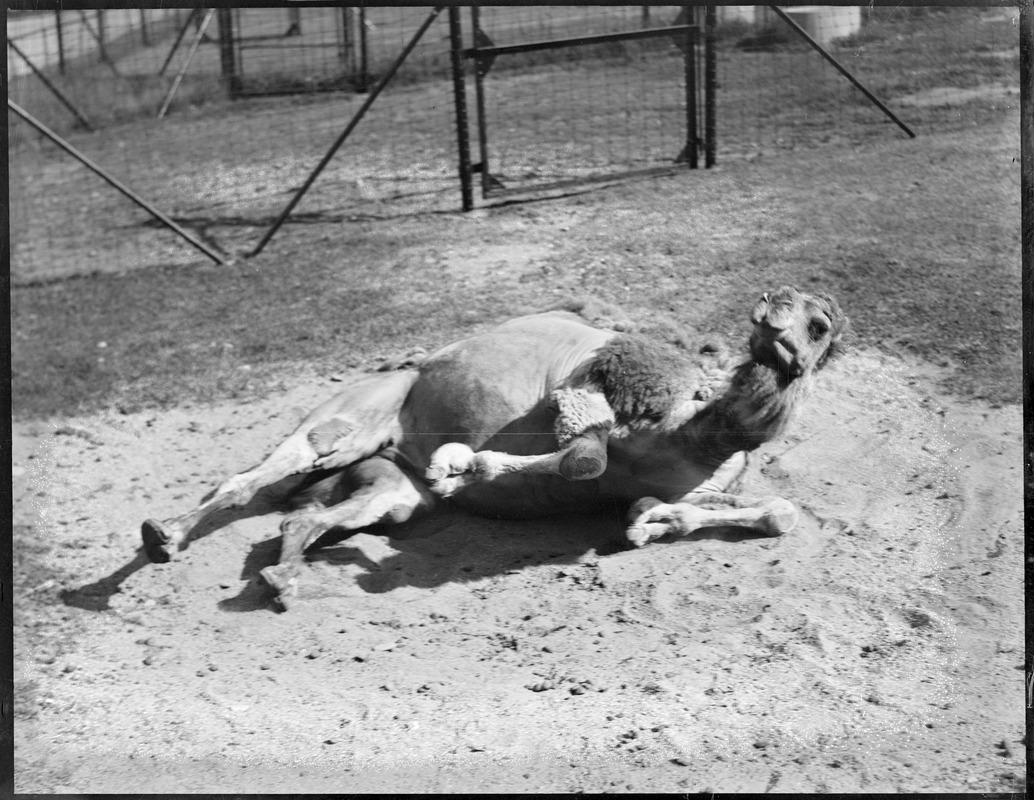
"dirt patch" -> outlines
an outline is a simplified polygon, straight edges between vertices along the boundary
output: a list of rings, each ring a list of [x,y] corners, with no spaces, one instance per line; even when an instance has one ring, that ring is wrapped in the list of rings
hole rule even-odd
[[[935,396],[933,370],[865,351],[853,353],[825,374],[810,409],[789,435],[767,446],[754,460],[745,491],[790,497],[803,512],[799,527],[780,539],[757,539],[718,530],[637,550],[613,552],[622,522],[608,517],[517,524],[450,513],[402,530],[361,532],[313,555],[299,607],[278,615],[256,573],[277,558],[279,512],[267,501],[219,518],[172,565],[149,565],[138,552],[139,521],[183,511],[219,480],[257,460],[336,384],[306,385],[261,401],[125,415],[96,415],[14,425],[17,790],[23,792],[779,791],[783,792],[1008,791],[1022,788],[1022,502],[1019,406],[992,407]]]
[[[1020,90],[1018,86],[989,85],[966,89],[948,86],[933,88],[898,98],[897,102],[904,106],[915,107],[951,107],[979,100],[983,101],[994,100],[1010,100],[1018,104],[1020,100]],[[1015,54],[1007,50],[1004,54],[995,54],[995,57],[1011,57]]]
[[[508,280],[526,273],[535,268],[552,254],[552,247],[547,244],[510,244],[490,245],[471,251],[447,254],[445,263],[451,277],[479,282],[491,282],[493,278],[501,276]]]

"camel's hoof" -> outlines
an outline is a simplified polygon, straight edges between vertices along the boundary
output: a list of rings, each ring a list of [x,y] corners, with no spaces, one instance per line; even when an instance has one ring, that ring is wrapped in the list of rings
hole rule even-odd
[[[298,585],[299,581],[296,570],[283,565],[273,565],[260,570],[260,575],[265,581],[276,593],[275,601],[282,611],[287,611],[294,605],[298,598]]]
[[[145,552],[150,561],[154,563],[166,563],[175,558],[179,551],[179,545],[159,520],[149,519],[142,524],[141,531]]]
[[[648,511],[657,506],[662,504],[662,501],[654,497],[646,496],[638,499],[632,503],[627,512],[627,519],[630,523],[634,522]]]
[[[431,456],[430,462],[425,472],[425,478],[432,486],[452,476],[461,475],[467,472],[471,467],[474,461],[475,453],[469,446],[456,442],[451,442],[437,448]]]
[[[658,523],[645,522],[631,525],[626,531],[626,538],[630,544],[637,548],[642,547],[647,544],[661,538],[670,532],[671,528],[668,523]]]
[[[759,527],[769,536],[779,536],[790,531],[796,526],[799,516],[798,511],[791,502],[781,498],[776,498],[770,502],[759,522]]]
[[[454,495],[464,488],[472,482],[467,475],[453,475],[455,476],[445,477],[430,484],[429,488],[432,493],[441,498],[448,498]]]

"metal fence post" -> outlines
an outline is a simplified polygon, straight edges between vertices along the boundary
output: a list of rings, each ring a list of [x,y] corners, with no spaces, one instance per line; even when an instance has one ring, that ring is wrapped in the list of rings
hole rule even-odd
[[[241,79],[237,69],[232,15],[233,9],[226,7],[221,7],[217,10],[219,25],[219,37],[221,72],[226,84],[231,98],[237,98],[241,92]]]
[[[1034,10],[1028,1],[1019,12],[1020,81],[1021,198],[1022,252],[1029,257],[1023,259],[1021,271],[1021,296],[1023,324],[1023,363],[1025,379],[1023,385],[1024,413],[1023,440],[1024,464],[1024,509],[1028,519],[1034,510],[1034,458],[1031,453],[1034,446],[1034,417],[1028,412],[1034,399],[1034,385],[1030,379],[1034,358],[1034,329],[1029,322],[1034,312],[1034,273],[1029,256],[1034,250],[1034,137],[1034,51]],[[1025,666],[1026,702],[1029,709],[1034,701],[1034,667],[1032,661],[1031,633],[1027,629]],[[1025,584],[1029,591],[1034,584],[1034,559],[1028,557],[1025,561]]]
[[[63,32],[61,14],[61,10],[55,10],[56,33],[58,56],[58,65],[59,73],[65,75],[65,60],[64,49]]]
[[[695,25],[696,19],[696,11],[694,6],[683,6],[687,29],[685,36],[685,45],[683,49],[685,78],[686,131],[685,159],[691,169],[698,168],[697,94],[696,60],[697,56],[696,35],[698,29]]]
[[[459,151],[459,170],[463,211],[473,210],[472,178],[465,81],[464,74],[462,31],[459,8],[451,5],[448,10],[450,39],[450,52],[455,101],[457,133],[457,140]]]
[[[714,166],[716,161],[716,90],[717,84],[716,45],[717,14],[715,5],[707,5],[704,10],[704,91],[705,167],[710,168]]]
[[[105,62],[109,61],[106,49],[105,36],[105,21],[104,10],[99,9],[96,11],[97,33],[97,38],[99,54],[99,59]]]
[[[481,55],[477,54],[474,59],[475,67],[475,83],[476,105],[478,120],[479,154],[480,160],[477,168],[481,174],[481,183],[482,197],[487,198],[491,190],[491,179],[489,168],[486,115],[485,113],[484,78],[487,71],[487,67]],[[481,30],[479,10],[477,2],[470,7],[473,34],[475,46],[478,46],[478,37]]]
[[[370,78],[368,58],[366,15],[365,6],[360,6],[358,10],[359,17],[358,21],[359,57],[359,72],[356,90],[360,93],[364,93],[369,90]]]

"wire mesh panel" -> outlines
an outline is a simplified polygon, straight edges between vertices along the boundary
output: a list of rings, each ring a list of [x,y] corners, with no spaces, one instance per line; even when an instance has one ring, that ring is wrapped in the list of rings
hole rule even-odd
[[[997,8],[888,7],[816,7],[786,8],[786,14],[918,135],[949,130],[989,113],[1001,113],[1018,106],[1019,42],[1014,20],[1018,10]],[[906,134],[855,87],[798,32],[766,7],[718,8],[718,140],[720,156],[749,156],[841,142],[855,143]]]
[[[225,62],[223,14],[167,9],[9,13],[9,97],[93,161],[209,245],[230,256],[248,252],[297,191],[425,20],[429,7],[243,8],[230,13],[237,61]],[[1013,121],[1019,101],[1019,43],[1016,8],[802,7],[784,9],[796,28],[768,7],[740,6],[716,9],[718,160],[778,155],[786,150],[899,141],[906,133],[837,68],[838,63],[918,136],[962,130],[989,120]],[[497,56],[484,78],[489,172],[515,188],[673,164],[686,145],[686,64],[676,40],[659,38]],[[338,224],[354,219],[461,207],[448,26],[444,14],[433,23],[293,213],[288,224]],[[19,282],[92,272],[183,264],[205,257],[15,115],[9,114],[10,201],[13,280]],[[678,6],[487,6],[480,9],[481,29],[496,46],[669,26],[679,18]],[[292,94],[232,99],[233,75],[243,84],[291,89]],[[465,47],[476,43],[468,9],[461,28]],[[467,80],[468,106],[476,106],[474,81]]]
[[[470,39],[480,46],[509,48],[507,53],[479,60],[481,75],[479,105],[483,162],[491,173],[485,184],[489,195],[531,186],[607,176],[638,169],[668,166],[687,161],[687,145],[696,146],[695,80],[687,87],[687,57],[692,74],[699,70],[697,50],[688,45],[686,34],[585,43],[602,34],[628,34],[696,22],[694,13],[688,16],[679,7],[523,8],[489,6],[475,9],[468,26]],[[534,48],[559,41],[570,42],[562,47]]]
[[[234,43],[240,76],[239,91],[243,94],[284,93],[362,87],[364,34],[361,15],[356,8],[324,9],[235,9],[233,13]]]
[[[218,27],[213,27],[189,68],[198,80],[211,79],[217,94],[186,84],[167,118],[154,117],[169,82],[152,75],[149,102],[141,103],[134,119],[110,111],[125,80],[94,63],[91,72],[104,91],[89,95],[53,70],[56,85],[82,104],[97,130],[85,131],[32,74],[11,90],[11,98],[60,133],[75,148],[217,250],[232,257],[249,252],[365,100],[353,91],[229,101],[219,70]],[[436,21],[412,55],[435,54],[409,73],[381,96],[292,216],[292,224],[309,224],[457,206],[455,127],[449,78],[447,25]],[[85,273],[194,262],[200,254],[101,179],[9,113],[12,211],[12,277],[16,283]],[[389,9],[371,15],[385,34],[368,42],[374,74],[398,55],[405,40],[429,14],[429,9]],[[199,31],[184,11],[179,23],[169,25],[160,46],[151,45],[161,58],[145,58],[148,49],[139,47],[114,62],[124,76],[134,69],[158,71],[184,24],[187,41]],[[272,20],[289,19],[283,9],[265,9]]]

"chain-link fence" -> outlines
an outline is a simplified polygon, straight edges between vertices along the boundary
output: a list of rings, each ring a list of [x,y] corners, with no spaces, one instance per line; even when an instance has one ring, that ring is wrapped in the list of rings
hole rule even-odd
[[[107,172],[217,251],[233,257],[250,251],[297,191],[431,12],[430,7],[278,8],[207,11],[172,10],[9,13],[10,99]],[[714,11],[715,144],[718,161],[838,144],[857,144],[906,137],[905,127],[918,137],[1012,118],[1019,103],[1018,10],[1013,8],[803,7],[779,13],[767,7],[721,6]],[[700,62],[690,75],[678,36],[539,50],[494,59],[482,83],[485,136],[491,174],[507,185],[603,175],[676,162],[686,144],[687,80],[694,81],[698,103],[706,76]],[[439,15],[291,215],[291,223],[306,224],[460,208],[455,95],[447,15]],[[75,274],[191,262],[201,257],[195,249],[14,113],[9,113],[12,278],[19,283]],[[688,19],[703,30],[703,7],[639,6],[618,7],[484,7],[476,34],[470,9],[461,10],[463,48],[472,48],[483,35],[495,46],[668,27]],[[477,107],[472,59],[462,61],[469,107]],[[482,133],[472,112],[467,132],[475,144]]]

